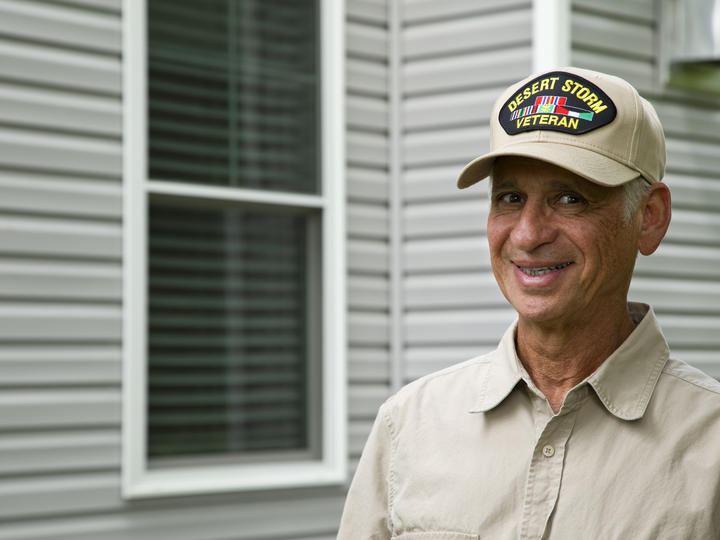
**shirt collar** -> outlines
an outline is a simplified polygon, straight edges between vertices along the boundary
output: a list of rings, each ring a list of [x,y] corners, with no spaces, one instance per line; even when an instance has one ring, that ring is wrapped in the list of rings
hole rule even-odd
[[[507,329],[496,350],[491,353],[482,382],[478,398],[470,412],[486,412],[494,408],[506,398],[522,378],[521,364],[517,356],[515,346],[515,336],[517,325],[517,320]]]
[[[636,420],[643,416],[661,373],[669,357],[669,349],[652,309],[647,304],[629,303],[630,314],[636,324],[636,328],[617,350],[586,380],[592,387],[608,411],[617,417],[626,420]]]
[[[635,420],[643,416],[657,382],[669,356],[669,349],[652,309],[647,304],[629,303],[628,308],[636,327],[630,335],[597,370],[578,386],[589,384],[610,413],[623,420]],[[505,333],[498,347],[490,356],[476,403],[470,412],[486,412],[500,404],[523,378],[524,369],[517,356],[515,345],[516,320]]]

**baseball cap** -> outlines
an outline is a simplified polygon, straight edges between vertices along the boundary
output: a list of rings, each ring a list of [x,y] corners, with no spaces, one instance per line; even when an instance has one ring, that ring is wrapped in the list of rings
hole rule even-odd
[[[641,176],[651,183],[660,181],[664,174],[666,156],[663,130],[653,106],[638,94],[637,90],[626,81],[618,77],[594,71],[572,67],[567,67],[531,76],[508,87],[495,102],[490,122],[490,151],[467,164],[459,176],[457,186],[465,189],[490,175],[495,158],[502,156],[521,156],[537,159],[559,166],[595,183],[607,186],[618,186]]]

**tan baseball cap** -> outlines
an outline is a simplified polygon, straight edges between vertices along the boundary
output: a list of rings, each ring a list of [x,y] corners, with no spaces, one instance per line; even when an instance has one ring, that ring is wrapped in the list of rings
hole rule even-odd
[[[520,156],[533,158],[559,166],[593,182],[608,186],[617,186],[641,176],[652,183],[662,180],[666,161],[665,140],[662,127],[653,106],[638,94],[637,90],[626,81],[618,77],[579,68],[567,67],[529,77],[509,87],[495,102],[490,122],[490,152],[475,159],[466,166],[460,175],[457,184],[459,188],[466,188],[490,175],[495,158],[502,156]]]

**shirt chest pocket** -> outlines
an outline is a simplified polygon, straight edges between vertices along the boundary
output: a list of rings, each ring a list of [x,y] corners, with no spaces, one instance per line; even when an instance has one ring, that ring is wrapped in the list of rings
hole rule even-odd
[[[392,540],[479,540],[479,535],[458,532],[444,531],[423,531],[421,532],[408,532],[392,536]]]

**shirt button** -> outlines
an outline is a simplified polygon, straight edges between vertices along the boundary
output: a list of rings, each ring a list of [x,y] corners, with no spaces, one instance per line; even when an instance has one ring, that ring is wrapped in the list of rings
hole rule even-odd
[[[554,447],[551,445],[545,445],[542,451],[544,456],[548,458],[552,457],[554,455],[555,451]]]

